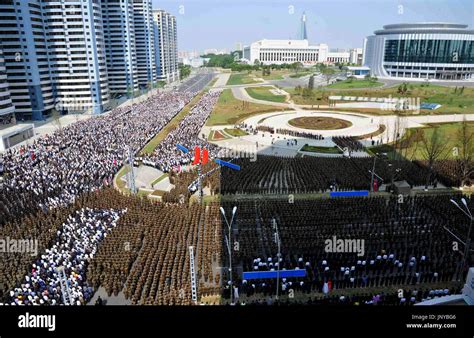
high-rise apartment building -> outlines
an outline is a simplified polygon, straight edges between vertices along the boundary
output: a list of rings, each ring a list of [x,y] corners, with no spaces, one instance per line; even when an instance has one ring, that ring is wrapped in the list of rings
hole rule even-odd
[[[140,88],[146,88],[155,83],[156,79],[155,44],[153,21],[152,0],[133,0],[135,35],[135,39],[137,62],[138,81]]]
[[[176,17],[163,10],[154,10],[153,12],[155,36],[155,54],[157,69],[157,76],[158,80],[167,82],[168,83],[173,82],[179,79],[178,57],[177,36],[177,28]]]
[[[49,115],[54,107],[55,103],[50,68],[48,50],[48,32],[45,20],[43,16],[42,4],[39,0],[25,1],[2,0],[0,4],[0,40],[4,55],[6,71],[12,102],[15,107],[15,113],[18,119],[42,119],[44,115]]]
[[[4,61],[3,54],[2,50],[0,48],[0,128],[6,125],[11,124],[14,120],[14,106],[13,106],[9,89],[9,85],[7,79],[6,69]]]
[[[138,75],[135,36],[135,32],[133,8],[133,4],[132,0],[102,0],[102,10],[104,25],[107,67],[109,86],[112,95],[131,93],[138,89]]]
[[[109,102],[109,93],[107,73],[104,31],[104,24],[102,18],[101,2],[97,0],[90,0],[82,1],[68,0],[67,2],[61,1],[43,1],[43,19],[46,26],[48,45],[51,78],[55,86],[57,104],[55,108],[62,112],[77,113],[83,112],[100,113]]]
[[[110,97],[121,94],[130,94],[140,88],[149,88],[157,82],[158,71],[161,79],[171,83],[179,78],[177,44],[176,18],[163,11],[159,11],[159,23],[153,18],[152,0],[0,0],[0,47],[3,51],[6,81],[17,119],[33,119],[40,120],[51,115],[55,111],[62,113],[101,113],[109,107]],[[0,94],[5,90],[1,85]]]

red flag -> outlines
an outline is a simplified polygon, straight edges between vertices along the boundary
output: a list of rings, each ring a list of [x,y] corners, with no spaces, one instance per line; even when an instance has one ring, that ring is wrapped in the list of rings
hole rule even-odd
[[[195,147],[194,156],[194,160],[192,164],[195,165],[199,164],[201,156],[200,148],[199,147]]]
[[[374,178],[373,188],[374,192],[377,192],[378,190],[378,182],[376,178]]]
[[[208,151],[207,149],[203,149],[203,151],[202,162],[201,162],[203,165],[207,163],[208,163],[209,156]]]

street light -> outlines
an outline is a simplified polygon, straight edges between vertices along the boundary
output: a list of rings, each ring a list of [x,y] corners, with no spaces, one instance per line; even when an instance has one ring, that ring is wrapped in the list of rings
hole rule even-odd
[[[234,218],[235,215],[237,210],[237,206],[234,206],[232,212],[232,216],[230,224],[227,220],[224,208],[220,206],[220,210],[223,216],[228,228],[228,235],[226,243],[227,243],[229,258],[229,265],[230,285],[230,300],[232,305],[233,303],[233,289],[232,268],[232,251],[231,234],[232,226]]]
[[[279,287],[280,267],[281,247],[281,242],[278,230],[278,227],[275,218],[272,219],[273,226],[275,230],[275,240],[277,244],[278,253],[277,256],[277,275],[276,296],[276,300],[280,299],[279,298]]]
[[[465,245],[464,253],[462,263],[462,268],[464,271],[467,256],[468,256],[470,248],[471,235],[471,231],[474,218],[469,208],[465,199],[466,198],[462,198],[461,201],[465,208],[465,211],[455,200],[451,199],[450,200],[461,212],[469,218],[470,222],[469,228]]]

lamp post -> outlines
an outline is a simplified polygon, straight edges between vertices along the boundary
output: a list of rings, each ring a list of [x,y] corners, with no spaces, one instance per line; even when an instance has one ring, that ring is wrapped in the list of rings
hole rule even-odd
[[[229,265],[230,285],[230,300],[232,305],[233,303],[233,287],[232,266],[232,251],[231,234],[232,226],[234,218],[235,215],[237,210],[237,206],[234,206],[232,210],[232,216],[230,224],[227,220],[224,208],[220,206],[220,210],[223,216],[228,228],[227,246],[228,250],[229,258]]]
[[[466,198],[462,198],[461,200],[464,207],[465,207],[465,211],[455,200],[451,199],[450,201],[465,215],[469,218],[470,222],[470,223],[466,240],[465,245],[462,263],[462,269],[466,268],[465,267],[467,257],[469,253],[470,248],[471,236],[471,231],[474,218],[469,208],[465,199]]]
[[[275,218],[272,219],[272,220],[274,231],[275,229],[275,239],[277,246],[278,251],[277,258],[277,270],[276,291],[276,295],[275,299],[278,300],[279,298],[279,287],[280,267],[281,247],[280,235],[279,237],[278,227]]]
[[[370,191],[373,192],[374,190],[374,180],[375,170],[376,160],[377,156],[375,155],[374,155],[373,168],[372,166],[371,176]]]

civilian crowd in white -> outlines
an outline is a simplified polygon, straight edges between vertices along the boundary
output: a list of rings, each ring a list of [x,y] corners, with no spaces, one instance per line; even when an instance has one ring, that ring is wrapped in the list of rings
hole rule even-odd
[[[169,133],[165,139],[161,142],[151,155],[145,158],[146,163],[153,165],[164,172],[168,172],[180,166],[189,164],[194,154],[192,151],[185,154],[175,146],[179,144],[191,150],[195,147],[206,148],[209,152],[209,156],[213,158],[217,157],[219,149],[218,147],[199,138],[199,134],[203,126],[208,118],[219,98],[221,91],[214,91],[205,94],[191,111],[180,123],[178,127]],[[205,139],[206,135],[202,138]]]
[[[71,203],[81,193],[95,190],[104,185],[110,185],[114,176],[127,158],[127,150],[129,146],[135,154],[169,122],[196,94],[189,92],[169,92],[156,95],[142,103],[125,108],[118,108],[105,115],[94,117],[57,130],[52,134],[37,139],[32,144],[8,151],[3,155],[3,182],[0,186],[0,226],[28,214]],[[180,142],[189,147],[203,144],[196,136],[212,109],[220,93],[205,94],[201,100],[176,130],[172,132],[154,154],[152,158],[159,162],[161,168],[168,170],[178,163],[187,162],[190,155],[184,156],[174,149],[176,145],[172,142]]]
[[[34,213],[40,210],[45,211],[72,203],[80,194],[92,191],[111,184],[114,176],[126,160],[129,147],[135,154],[182,110],[196,94],[192,92],[169,92],[158,94],[139,104],[123,108],[117,108],[107,114],[80,121],[37,139],[31,144],[7,151],[2,157],[3,177],[0,187],[0,226]],[[99,244],[116,225],[117,221],[126,210],[94,210],[85,208],[68,217],[57,232],[54,244],[39,256],[19,285],[9,292],[8,301],[3,305],[52,305],[64,303],[62,291],[60,269],[64,269],[70,296],[69,303],[79,305],[87,303],[95,291],[86,282],[86,272],[89,261],[93,258]],[[209,149],[211,158],[217,154],[217,146],[210,148],[207,142],[199,139],[199,132],[213,109],[221,92],[207,92],[181,122],[160,144],[148,161],[164,171],[168,171],[182,164],[188,164],[192,159],[192,152],[183,155],[176,147],[177,142],[190,149],[197,146]]]
[[[20,286],[9,292],[11,303],[3,305],[54,305],[65,304],[63,292],[61,285],[69,290],[70,298],[66,303],[77,305],[84,305],[89,301],[95,291],[85,281],[88,263],[95,255],[98,245],[116,225],[119,218],[127,210],[93,210],[85,207],[69,217],[57,233],[55,244],[43,254],[32,266],[30,273],[25,276]],[[62,279],[60,271],[63,267],[67,282]]]

